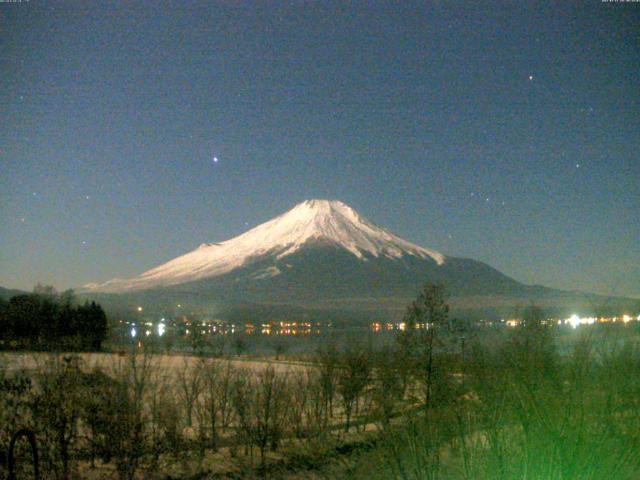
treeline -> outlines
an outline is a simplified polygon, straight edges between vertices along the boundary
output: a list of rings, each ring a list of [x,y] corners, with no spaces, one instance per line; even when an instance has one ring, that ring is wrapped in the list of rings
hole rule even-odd
[[[72,290],[59,293],[51,287],[44,287],[37,285],[32,293],[14,296],[7,301],[0,298],[0,347],[7,349],[20,349],[25,348],[39,350],[59,349],[76,350],[99,350],[108,333],[107,317],[102,307],[94,302],[78,304]]]

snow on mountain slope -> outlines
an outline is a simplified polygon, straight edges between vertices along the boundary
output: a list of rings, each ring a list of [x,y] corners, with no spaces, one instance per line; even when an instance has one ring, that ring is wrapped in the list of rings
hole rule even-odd
[[[275,255],[279,260],[293,253],[305,245],[315,241],[326,242],[347,250],[360,259],[366,260],[365,253],[377,257],[400,258],[405,255],[431,259],[441,266],[445,261],[446,256],[411,243],[369,222],[350,207],[339,201],[309,200],[297,205],[291,210],[232,239],[219,243],[203,244],[195,250],[148,271],[135,278],[124,280],[116,279],[100,284],[91,284],[84,287],[90,290],[106,292],[118,292],[147,289],[184,283],[225,274],[263,255]],[[275,267],[260,278],[277,275],[279,271]]]

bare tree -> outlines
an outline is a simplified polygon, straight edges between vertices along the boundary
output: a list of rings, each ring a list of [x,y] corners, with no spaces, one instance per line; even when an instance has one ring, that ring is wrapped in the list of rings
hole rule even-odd
[[[285,375],[277,374],[273,367],[269,366],[258,374],[256,380],[253,405],[254,441],[260,452],[261,467],[264,472],[265,464],[265,453],[268,447],[276,451],[286,425],[288,398],[287,379]]]
[[[326,404],[323,392],[323,381],[320,372],[315,368],[310,368],[306,370],[306,383],[305,387],[306,397],[306,408],[302,415],[302,420],[304,423],[305,434],[309,439],[319,435],[325,431],[327,426]]]
[[[146,449],[148,419],[145,404],[151,386],[150,381],[152,370],[152,358],[146,351],[143,355],[131,354],[124,361],[114,364],[113,375],[116,382],[102,398],[104,402],[100,411],[101,415],[105,415],[105,421],[99,423],[106,430],[101,433],[104,440],[104,460],[109,461],[112,457],[115,462],[118,475],[121,480],[132,480],[139,466]]]
[[[186,422],[188,427],[192,427],[193,413],[194,406],[198,398],[202,391],[203,384],[202,379],[202,375],[203,365],[201,359],[194,364],[191,358],[187,357],[183,357],[183,362],[181,367],[178,372],[177,378],[178,388],[178,393],[183,403],[186,416]]]
[[[87,435],[87,439],[91,461],[91,465],[94,466],[96,457],[106,457],[105,450],[105,445],[108,440],[104,438],[108,428],[107,424],[110,417],[103,412],[105,405],[104,395],[111,395],[117,384],[115,380],[108,375],[100,368],[94,368],[93,371],[86,375],[84,382],[85,386],[85,394],[81,401],[82,419]]]
[[[212,356],[217,357],[223,357],[227,346],[228,340],[228,335],[217,334],[219,335],[213,335],[209,343],[210,349],[211,347],[211,352]]]
[[[397,403],[402,400],[404,391],[402,370],[405,366],[397,362],[399,358],[396,354],[396,350],[389,347],[385,347],[374,356],[374,374],[373,391],[374,413],[375,417],[381,420],[384,427],[388,427],[389,423],[395,412]]]
[[[236,370],[231,362],[227,361],[224,366],[219,390],[220,400],[219,399],[222,432],[225,433],[232,421],[234,412],[233,409],[231,395],[231,387],[236,375]]]
[[[151,383],[153,390],[149,396],[148,406],[150,415],[149,424],[149,441],[153,457],[153,461],[156,465],[160,455],[168,451],[173,453],[180,452],[183,446],[182,433],[184,418],[180,403],[175,394],[175,386],[172,379],[166,374],[162,374],[158,369],[154,374]]]
[[[297,373],[290,377],[291,397],[289,409],[290,420],[297,438],[302,438],[307,432],[305,426],[306,418],[308,414],[308,405],[310,401],[309,395],[313,393],[310,384],[313,380],[308,369],[303,372]]]
[[[276,356],[276,360],[280,360],[282,356],[286,354],[289,349],[289,345],[286,340],[287,339],[282,338],[278,338],[275,342],[273,346],[274,351]]]
[[[78,436],[78,430],[81,413],[81,374],[77,357],[68,357],[61,359],[55,357],[50,359],[42,369],[38,377],[38,392],[33,399],[33,414],[41,428],[41,438],[45,439],[48,454],[46,458],[48,465],[58,478],[65,480],[71,478],[71,450],[75,446]]]
[[[231,386],[231,399],[236,421],[235,428],[237,442],[245,445],[245,454],[248,453],[252,454],[252,423],[250,407],[252,386],[250,380],[251,372],[244,368],[240,368],[235,374]]]
[[[83,420],[90,434],[90,443],[93,455],[99,456],[104,462],[114,461],[118,477],[123,480],[132,480],[146,451],[146,445],[149,421],[145,404],[150,389],[151,367],[151,359],[148,354],[140,355],[133,353],[123,359],[115,362],[108,376],[96,369],[92,374],[86,397],[83,402]]]
[[[185,420],[184,412],[181,406],[181,402],[177,399],[172,385],[166,384],[161,388],[156,390],[154,397],[157,397],[157,403],[158,407],[157,416],[157,444],[156,448],[158,453],[170,452],[176,458],[182,455],[184,447],[184,443],[183,431]]]
[[[231,409],[230,394],[230,389],[232,378],[233,368],[229,361],[224,365],[217,361],[213,360],[203,364],[202,369],[202,397],[198,405],[197,413],[199,421],[200,428],[199,428],[201,440],[207,443],[210,448],[217,449],[218,430],[226,428],[230,420],[229,415]]]
[[[349,431],[354,405],[357,409],[358,399],[369,382],[371,370],[368,353],[365,349],[357,345],[348,348],[340,355],[340,367],[337,380],[338,390],[341,396],[344,412],[346,418],[345,431]]]
[[[246,340],[242,334],[239,334],[234,338],[233,343],[233,348],[237,356],[239,356],[246,352],[248,349],[248,345]]]
[[[328,423],[329,419],[333,417],[333,404],[335,395],[338,364],[338,353],[334,343],[330,342],[325,349],[319,350],[314,361],[317,363],[320,376],[321,392],[323,403],[324,417],[325,427]]]
[[[283,435],[287,419],[288,392],[286,375],[278,374],[272,366],[268,366],[267,368],[257,373],[253,379],[242,376],[237,378],[234,384],[234,403],[240,427],[243,431],[246,440],[257,447],[260,455],[260,468],[264,473],[266,465],[266,452],[270,449],[275,451]]]

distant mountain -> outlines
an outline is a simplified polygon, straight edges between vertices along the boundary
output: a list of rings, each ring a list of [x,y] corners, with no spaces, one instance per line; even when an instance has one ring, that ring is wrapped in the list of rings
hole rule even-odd
[[[117,279],[101,284],[85,285],[88,289],[106,292],[124,292],[170,286],[223,276],[231,273],[236,275],[242,270],[251,269],[251,279],[257,281],[278,276],[284,272],[278,267],[290,268],[285,260],[290,259],[296,254],[321,247],[324,254],[334,251],[356,261],[367,262],[371,259],[383,259],[400,260],[404,257],[411,257],[436,265],[442,265],[445,261],[444,255],[418,246],[400,238],[366,220],[350,207],[339,201],[309,200],[298,205],[288,212],[237,237],[221,243],[205,243],[195,250],[128,280]]]
[[[0,287],[0,298],[1,298],[5,300],[9,300],[11,297],[28,293],[28,292],[16,289],[9,289],[2,287]]]
[[[414,297],[426,281],[444,283],[456,302],[473,306],[471,299],[485,306],[536,303],[572,303],[577,298],[584,303],[604,301],[602,297],[522,284],[484,263],[471,259],[451,257],[409,242],[374,224],[340,201],[309,200],[297,205],[291,210],[232,239],[219,243],[204,243],[197,249],[130,279],[115,279],[104,283],[86,285],[82,291],[89,294],[113,293],[135,298],[183,300],[199,304],[277,304],[315,308],[353,308],[358,305],[362,308],[398,307]]]

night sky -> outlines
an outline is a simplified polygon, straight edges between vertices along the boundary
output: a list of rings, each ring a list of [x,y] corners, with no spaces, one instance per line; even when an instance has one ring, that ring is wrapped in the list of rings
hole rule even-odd
[[[535,2],[234,2],[25,1],[0,4],[0,286],[30,289],[37,281],[63,288],[137,274],[209,241],[226,240],[310,198],[340,199],[376,223],[418,244],[448,254],[482,260],[522,282],[640,297],[640,3]]]

